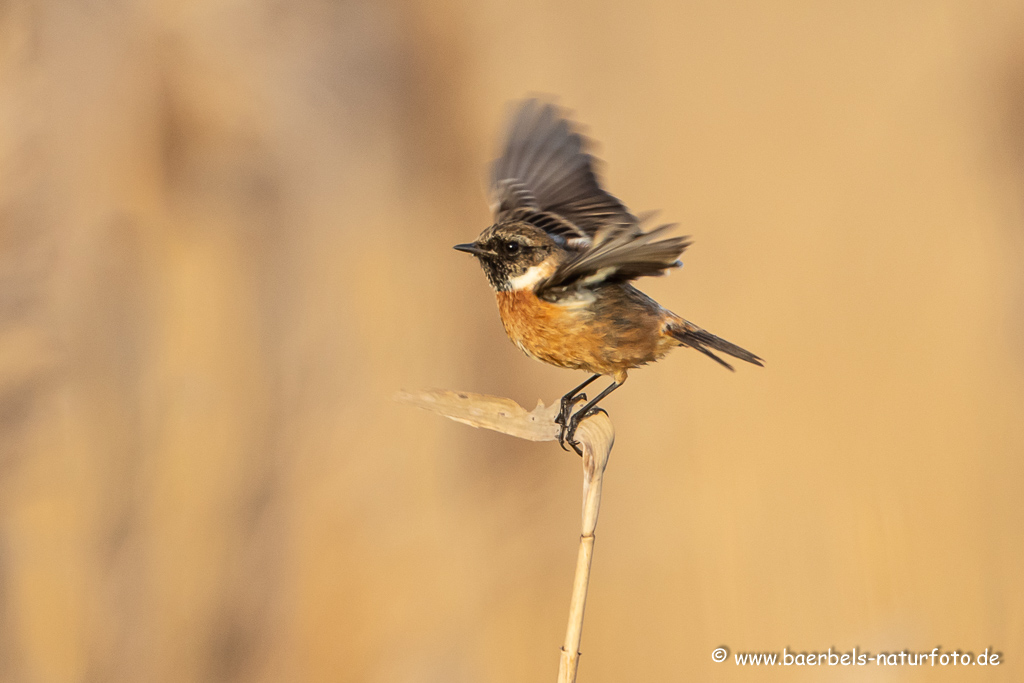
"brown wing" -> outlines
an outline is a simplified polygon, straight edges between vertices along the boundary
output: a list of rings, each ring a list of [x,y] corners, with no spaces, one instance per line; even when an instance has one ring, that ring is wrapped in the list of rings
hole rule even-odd
[[[681,266],[678,257],[691,243],[688,237],[675,237],[660,239],[673,225],[663,225],[647,232],[610,230],[596,236],[592,245],[567,260],[547,279],[537,285],[537,295],[555,299],[568,290],[593,286],[603,282],[623,282],[646,276],[662,275],[667,269]]]
[[[601,188],[594,171],[595,160],[587,151],[588,141],[573,128],[555,105],[530,98],[517,105],[510,122],[503,154],[493,163],[490,190],[493,211],[497,221],[517,218],[546,221],[552,228],[551,232],[570,238],[575,236],[589,238],[607,226],[636,225],[637,220],[622,203]]]

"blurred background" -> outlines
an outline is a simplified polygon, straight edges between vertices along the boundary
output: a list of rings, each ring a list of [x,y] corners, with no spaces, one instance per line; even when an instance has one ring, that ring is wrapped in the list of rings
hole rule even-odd
[[[510,101],[536,92],[556,95],[598,143],[608,187],[635,211],[658,210],[696,240],[681,271],[640,285],[668,307],[768,360],[732,373],[685,349],[633,375],[606,403],[618,430],[600,517],[579,681],[786,680],[1022,680],[1024,652],[1024,315],[1024,1],[687,2],[507,3],[442,0],[8,1],[0,11],[0,682],[213,681],[496,682],[555,680],[579,535],[580,459],[552,445],[477,431],[392,401],[397,389],[446,387],[551,403],[585,376],[531,361],[505,339],[490,290],[474,259],[450,250],[490,224],[483,182]],[[718,645],[733,651],[997,650],[1006,662],[997,668],[743,668],[710,660]]]

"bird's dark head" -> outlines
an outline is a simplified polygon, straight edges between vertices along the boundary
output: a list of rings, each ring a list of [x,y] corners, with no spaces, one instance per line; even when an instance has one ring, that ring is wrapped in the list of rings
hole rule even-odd
[[[543,230],[530,224],[518,221],[496,224],[484,230],[474,243],[456,245],[454,249],[476,255],[492,287],[497,291],[507,291],[531,288],[553,272],[560,258],[561,249],[554,239]]]

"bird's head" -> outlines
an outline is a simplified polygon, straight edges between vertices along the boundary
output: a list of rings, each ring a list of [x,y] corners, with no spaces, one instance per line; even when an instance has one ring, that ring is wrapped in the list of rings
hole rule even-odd
[[[454,249],[470,253],[477,257],[492,287],[497,291],[508,291],[531,288],[552,273],[559,262],[562,249],[552,237],[542,229],[525,222],[517,221],[496,224],[484,230],[475,242],[456,245]]]

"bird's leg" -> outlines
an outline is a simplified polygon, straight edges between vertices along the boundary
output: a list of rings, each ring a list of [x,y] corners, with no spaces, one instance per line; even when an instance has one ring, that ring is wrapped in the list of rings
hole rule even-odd
[[[595,406],[604,398],[624,383],[614,380],[613,383],[606,388],[594,399],[586,404],[572,415],[567,424],[563,424],[562,430],[559,435],[559,441],[563,448],[565,443],[568,443],[578,455],[582,456],[582,452],[574,438],[575,431],[578,427],[580,422],[591,413],[595,412]]]
[[[565,426],[571,414],[572,409],[579,400],[586,400],[586,394],[579,395],[579,392],[598,378],[600,374],[594,374],[589,378],[561,398],[561,402],[559,414],[555,419],[555,423]]]

